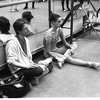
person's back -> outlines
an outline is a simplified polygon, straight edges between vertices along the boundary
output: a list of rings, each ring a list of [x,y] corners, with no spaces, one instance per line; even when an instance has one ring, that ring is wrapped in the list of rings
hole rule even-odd
[[[29,32],[28,36],[33,36],[31,35],[37,34],[37,29],[35,25],[32,21],[33,17],[34,18],[31,12],[30,11],[26,11],[22,13],[22,18],[27,22],[29,31],[30,33]]]
[[[5,17],[4,16],[0,16],[0,41],[3,41],[1,42],[5,43],[13,36],[15,36],[9,32],[10,28],[10,24],[9,20]]]
[[[33,23],[31,22],[27,25],[29,25],[28,28],[30,31],[30,32],[29,36],[37,34],[37,32],[36,25]]]

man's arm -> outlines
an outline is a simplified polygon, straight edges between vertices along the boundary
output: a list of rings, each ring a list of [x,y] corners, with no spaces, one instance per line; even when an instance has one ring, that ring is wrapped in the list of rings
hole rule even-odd
[[[15,43],[14,45],[14,41],[9,41],[6,45],[6,55],[7,63],[14,66],[21,68],[29,68],[33,66],[31,65],[25,65],[19,62],[17,58],[18,54],[17,56],[17,52],[18,48],[17,50]]]

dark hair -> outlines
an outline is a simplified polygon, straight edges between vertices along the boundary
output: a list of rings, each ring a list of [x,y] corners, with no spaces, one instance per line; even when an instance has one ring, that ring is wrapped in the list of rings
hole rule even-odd
[[[20,18],[21,19],[17,19],[13,24],[13,27],[17,35],[20,33],[17,31],[22,31],[22,29],[24,25],[26,22],[25,20]]]
[[[4,16],[0,16],[0,29],[1,33],[6,34],[7,34],[10,28],[10,24],[9,20],[5,17]]]
[[[34,18],[31,12],[30,11],[26,11],[22,13],[22,18],[25,19],[30,22],[32,18]]]
[[[53,13],[51,13],[49,19],[50,22],[55,21],[53,22],[57,21],[57,20],[60,16],[60,15]]]

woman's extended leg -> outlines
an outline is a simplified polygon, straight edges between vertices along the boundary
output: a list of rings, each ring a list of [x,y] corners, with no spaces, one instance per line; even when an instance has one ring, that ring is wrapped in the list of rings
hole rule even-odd
[[[73,58],[69,56],[68,56],[65,61],[71,64],[81,66],[92,67],[98,69],[99,66],[100,68],[100,63],[93,62],[85,61],[79,59]]]
[[[89,65],[88,62],[78,59],[70,57],[71,56],[68,56],[65,61],[68,63],[69,63],[80,66],[88,66]]]

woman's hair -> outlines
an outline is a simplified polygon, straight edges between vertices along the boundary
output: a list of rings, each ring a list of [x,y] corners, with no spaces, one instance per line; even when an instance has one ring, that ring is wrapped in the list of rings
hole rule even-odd
[[[53,22],[57,21],[57,19],[61,16],[57,14],[51,12],[49,19],[50,22],[55,21]]]
[[[20,18],[21,19],[17,19],[13,24],[13,27],[17,35],[18,35],[20,30],[21,32],[25,23],[26,25],[26,21],[25,20]]]
[[[7,34],[10,28],[10,24],[9,20],[5,17],[4,16],[0,16],[0,29],[1,33],[6,34]]]
[[[33,17],[34,18],[31,12],[30,11],[26,11],[22,13],[22,18],[27,20],[29,23]]]

